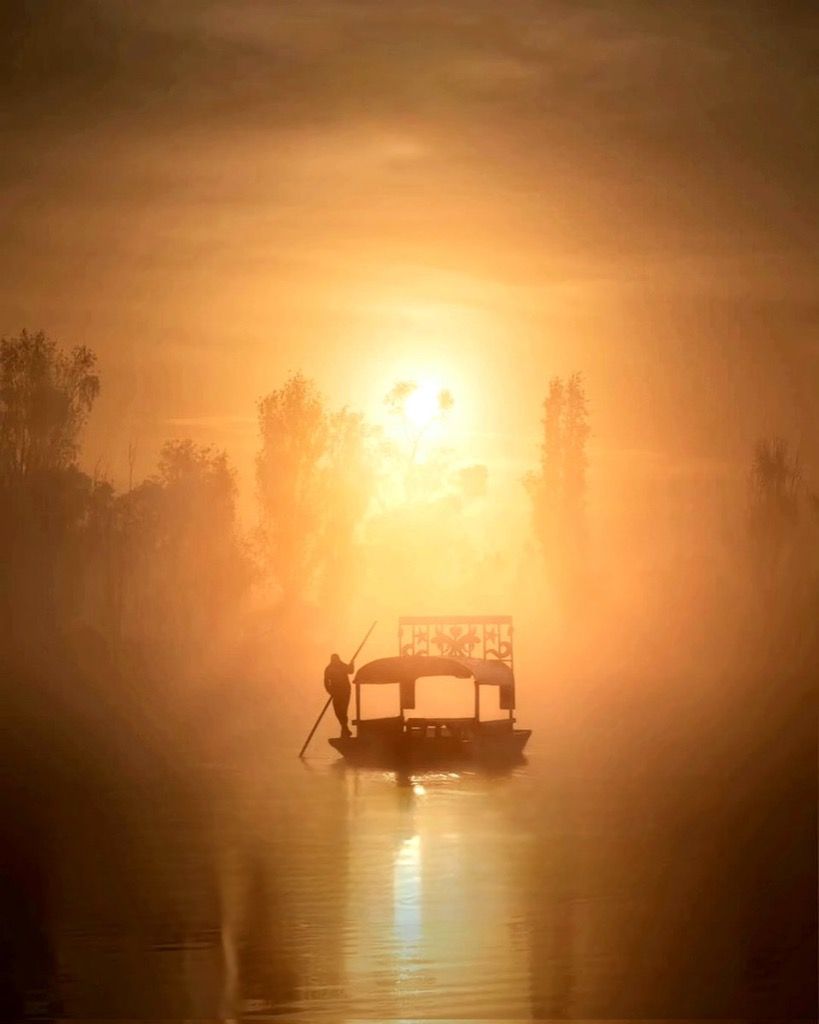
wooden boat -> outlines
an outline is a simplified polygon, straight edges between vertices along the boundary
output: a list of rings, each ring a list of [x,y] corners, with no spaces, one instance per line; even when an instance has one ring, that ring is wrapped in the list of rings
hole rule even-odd
[[[520,760],[532,730],[515,728],[515,684],[512,647],[512,621],[510,616],[471,617],[402,617],[399,621],[399,655],[375,660],[359,668],[353,681],[355,696],[354,736],[329,739],[330,744],[351,763],[402,767],[409,765],[465,762],[506,763]],[[470,717],[415,717],[405,715],[416,708],[416,680],[432,676],[471,680],[474,690],[474,714]],[[398,685],[399,714],[395,716],[370,719],[362,718],[362,689],[372,685]],[[486,686],[498,687],[500,710],[508,712],[503,718],[488,720],[481,719],[481,689]]]

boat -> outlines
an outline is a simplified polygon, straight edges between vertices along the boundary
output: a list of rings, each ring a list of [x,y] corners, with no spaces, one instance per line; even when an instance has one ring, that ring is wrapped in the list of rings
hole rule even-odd
[[[399,618],[399,655],[377,659],[360,667],[353,680],[355,704],[354,735],[329,739],[330,745],[352,764],[403,767],[410,765],[430,765],[466,762],[494,764],[520,761],[532,730],[516,728],[512,620],[510,616],[408,617]],[[427,676],[471,681],[474,691],[474,714],[467,717],[417,717],[407,713],[416,710],[416,681]],[[398,715],[367,719],[362,716],[362,696],[368,686],[398,686]],[[484,686],[498,689],[498,706],[505,716],[488,720],[481,717],[481,693]]]

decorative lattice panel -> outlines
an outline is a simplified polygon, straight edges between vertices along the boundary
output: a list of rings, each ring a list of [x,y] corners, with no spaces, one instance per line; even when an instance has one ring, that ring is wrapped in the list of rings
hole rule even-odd
[[[399,619],[399,654],[404,655],[432,655],[475,658],[487,660],[498,660],[513,668],[513,629],[511,616],[485,616],[423,617],[407,616]]]

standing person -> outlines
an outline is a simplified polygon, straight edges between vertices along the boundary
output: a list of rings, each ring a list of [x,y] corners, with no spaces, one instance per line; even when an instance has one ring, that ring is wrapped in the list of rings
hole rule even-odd
[[[348,725],[348,709],[351,691],[349,676],[355,671],[353,660],[348,665],[341,660],[338,654],[333,653],[324,673],[324,685],[325,689],[332,699],[334,711],[341,726],[341,738],[347,738],[352,735]]]

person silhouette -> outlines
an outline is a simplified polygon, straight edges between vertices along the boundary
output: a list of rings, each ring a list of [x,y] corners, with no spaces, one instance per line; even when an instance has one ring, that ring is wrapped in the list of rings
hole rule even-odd
[[[348,712],[351,690],[349,676],[355,671],[353,662],[347,664],[342,661],[338,654],[334,653],[324,671],[324,685],[325,689],[332,699],[334,711],[341,727],[341,738],[347,738],[352,735],[348,725]]]

